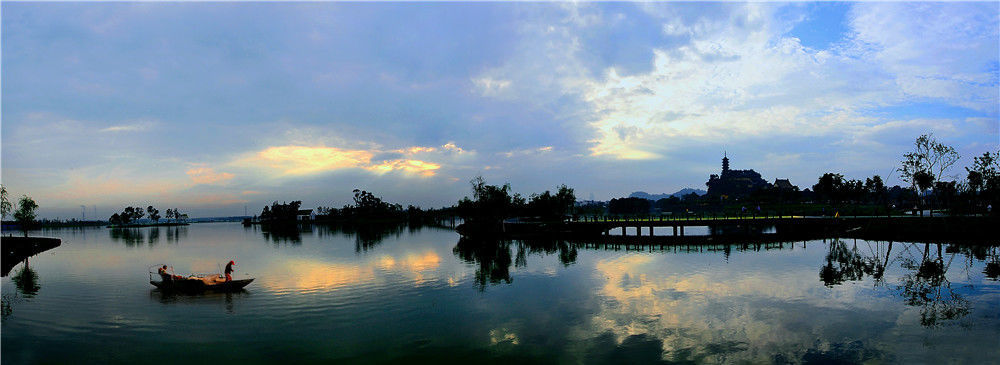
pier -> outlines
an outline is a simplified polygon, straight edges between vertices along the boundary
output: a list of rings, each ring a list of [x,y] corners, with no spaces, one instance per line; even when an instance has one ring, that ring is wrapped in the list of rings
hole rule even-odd
[[[618,237],[647,238],[647,242],[675,241],[682,238],[686,241],[706,241],[775,235],[783,238],[838,235],[860,237],[867,236],[888,239],[992,239],[996,236],[990,232],[1000,225],[1000,218],[993,216],[940,216],[930,217],[908,216],[854,216],[842,217],[804,216],[704,216],[677,218],[658,216],[632,217],[588,216],[560,223],[526,222],[504,222],[504,232],[513,235],[555,235],[576,238],[586,238],[618,239]],[[707,227],[712,234],[708,236],[685,236],[685,227]],[[670,227],[673,235],[654,235],[652,230],[657,227]],[[762,230],[774,228],[774,233],[762,234]],[[610,232],[617,228],[622,230],[618,235]],[[628,228],[634,228],[634,235],[628,235]]]

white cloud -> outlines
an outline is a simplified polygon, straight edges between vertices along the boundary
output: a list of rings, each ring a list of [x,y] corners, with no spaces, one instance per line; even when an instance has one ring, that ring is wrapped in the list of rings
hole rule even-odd
[[[480,79],[539,80],[537,89],[558,97],[577,94],[589,110],[566,113],[591,129],[590,155],[618,159],[657,159],[692,143],[760,143],[774,137],[827,137],[835,140],[860,138],[870,129],[891,121],[867,113],[873,108],[905,105],[929,100],[995,113],[998,104],[996,72],[997,38],[996,4],[920,4],[861,4],[851,13],[849,38],[836,43],[829,51],[804,47],[797,38],[785,34],[792,26],[777,15],[779,4],[727,4],[701,10],[705,13],[690,15],[691,7],[645,3],[642,7],[661,19],[663,35],[686,38],[685,43],[649,49],[655,59],[652,70],[623,76],[613,65],[596,77],[588,75],[582,61],[589,50],[576,35],[595,22],[576,23],[580,10],[567,11],[564,19],[524,25],[521,30],[538,34],[521,46],[532,56],[530,60],[516,58],[483,74]],[[512,87],[510,93],[533,105],[548,98]]]
[[[494,79],[489,77],[483,77],[472,80],[480,93],[484,96],[499,96],[510,87],[512,82],[509,80]]]
[[[101,129],[100,132],[104,133],[113,132],[139,132],[148,130],[152,128],[157,125],[157,122],[144,120],[122,125],[116,125]]]
[[[856,3],[851,14],[850,24],[853,29],[854,49],[872,61],[876,61],[894,75],[898,86],[907,96],[937,98],[952,104],[982,111],[995,112],[998,102],[996,65],[998,52],[998,6],[996,2],[943,4],[921,3]]]

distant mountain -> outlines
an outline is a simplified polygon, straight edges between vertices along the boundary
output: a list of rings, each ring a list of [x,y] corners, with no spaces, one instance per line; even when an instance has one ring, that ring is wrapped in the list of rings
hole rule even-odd
[[[677,196],[679,198],[689,194],[694,193],[700,196],[707,194],[706,190],[688,188],[684,188],[672,194],[651,194],[641,191],[636,191],[629,195],[629,197],[642,198],[655,201],[673,196]]]

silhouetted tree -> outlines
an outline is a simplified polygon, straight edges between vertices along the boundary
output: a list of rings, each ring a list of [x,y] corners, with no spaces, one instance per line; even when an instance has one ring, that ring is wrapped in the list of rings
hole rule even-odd
[[[154,223],[158,223],[159,218],[160,220],[159,210],[150,205],[146,209],[147,214],[148,212],[149,218],[149,219],[154,221]]]
[[[934,186],[934,195],[940,207],[947,208],[951,208],[958,195],[957,184],[955,181],[951,181],[947,182],[943,181],[937,181]]]
[[[35,211],[38,207],[37,203],[30,197],[24,194],[19,201],[19,209],[13,213],[13,217],[18,223],[23,232],[25,237],[27,237],[27,232],[30,226],[34,224],[36,216]]]
[[[501,223],[506,218],[512,216],[515,211],[524,206],[524,198],[517,194],[510,195],[510,185],[506,183],[502,186],[488,185],[482,176],[477,176],[470,181],[472,188],[473,198],[466,197],[459,201],[457,209],[459,214],[466,222],[466,229],[478,231],[498,231]]]
[[[623,198],[613,199],[609,202],[608,207],[609,213],[614,214],[648,214],[651,207],[650,201],[643,198],[629,197],[627,198]]]
[[[843,195],[841,195],[844,190],[844,184],[843,175],[832,173],[826,173],[820,177],[817,184],[813,185],[813,192],[821,199],[837,202],[839,202]]]
[[[382,200],[380,197],[376,197],[373,193],[358,189],[353,189],[355,206],[351,207],[345,207],[345,214],[349,214],[361,218],[377,218],[381,219],[401,217],[402,213],[402,207],[398,204],[391,204]]]
[[[972,166],[965,168],[967,172],[968,184],[974,205],[979,205],[981,201],[986,200],[989,204],[996,205],[1000,204],[1000,151],[994,153],[986,152],[981,156],[974,157]]]
[[[865,191],[868,196],[868,199],[875,202],[882,203],[886,200],[888,190],[884,184],[882,179],[879,175],[875,175],[872,177],[866,179],[865,184]]]
[[[576,200],[573,189],[569,188],[565,185],[560,185],[556,194],[551,194],[548,190],[541,194],[532,194],[532,195],[527,205],[527,209],[530,215],[538,216],[546,220],[560,220],[566,215],[571,213]]]
[[[295,223],[296,221],[298,211],[301,205],[301,201],[293,201],[289,203],[284,203],[280,204],[275,200],[270,207],[265,206],[260,216],[260,220],[271,223]]]
[[[923,182],[927,188],[921,188],[920,192],[930,188],[934,180],[943,180],[943,174],[955,163],[960,159],[960,155],[956,152],[954,148],[943,144],[934,139],[932,134],[922,135],[915,140],[913,152],[904,154],[899,170],[901,174],[901,178],[910,182],[914,190],[921,187]]]
[[[5,187],[0,184],[0,219],[6,220],[7,215],[11,213],[12,208],[12,204],[8,199],[8,194]]]

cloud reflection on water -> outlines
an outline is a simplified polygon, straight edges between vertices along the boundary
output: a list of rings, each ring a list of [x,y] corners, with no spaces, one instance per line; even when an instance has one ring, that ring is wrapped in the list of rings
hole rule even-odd
[[[289,291],[302,292],[310,292],[334,290],[342,287],[379,281],[382,274],[400,274],[411,278],[418,285],[428,280],[434,280],[442,278],[435,272],[440,266],[441,258],[436,252],[426,251],[419,253],[408,253],[398,256],[382,255],[361,261],[351,262],[331,262],[323,259],[300,257],[289,258],[270,264],[263,269],[270,280],[260,281],[260,286],[269,290],[283,292]]]
[[[832,361],[899,361],[908,346],[921,348],[920,342],[951,343],[969,341],[968,329],[960,336],[945,333],[967,326],[960,322],[934,333],[920,328],[923,323],[919,310],[899,301],[896,285],[872,286],[870,278],[826,288],[816,273],[815,260],[799,262],[787,252],[779,257],[758,254],[734,255],[727,264],[719,257],[705,263],[706,256],[637,253],[595,260],[595,274],[604,282],[594,289],[602,304],[583,332],[607,340],[610,335],[617,346],[625,346],[641,337],[646,345],[658,342],[665,360],[719,363],[741,362]],[[898,262],[885,277],[889,283],[905,283],[908,275]],[[896,338],[893,333],[912,331],[925,334],[926,338]],[[879,255],[885,252],[884,247],[873,251]],[[939,354],[939,359],[947,359],[949,354]],[[982,342],[976,334],[971,342]]]

